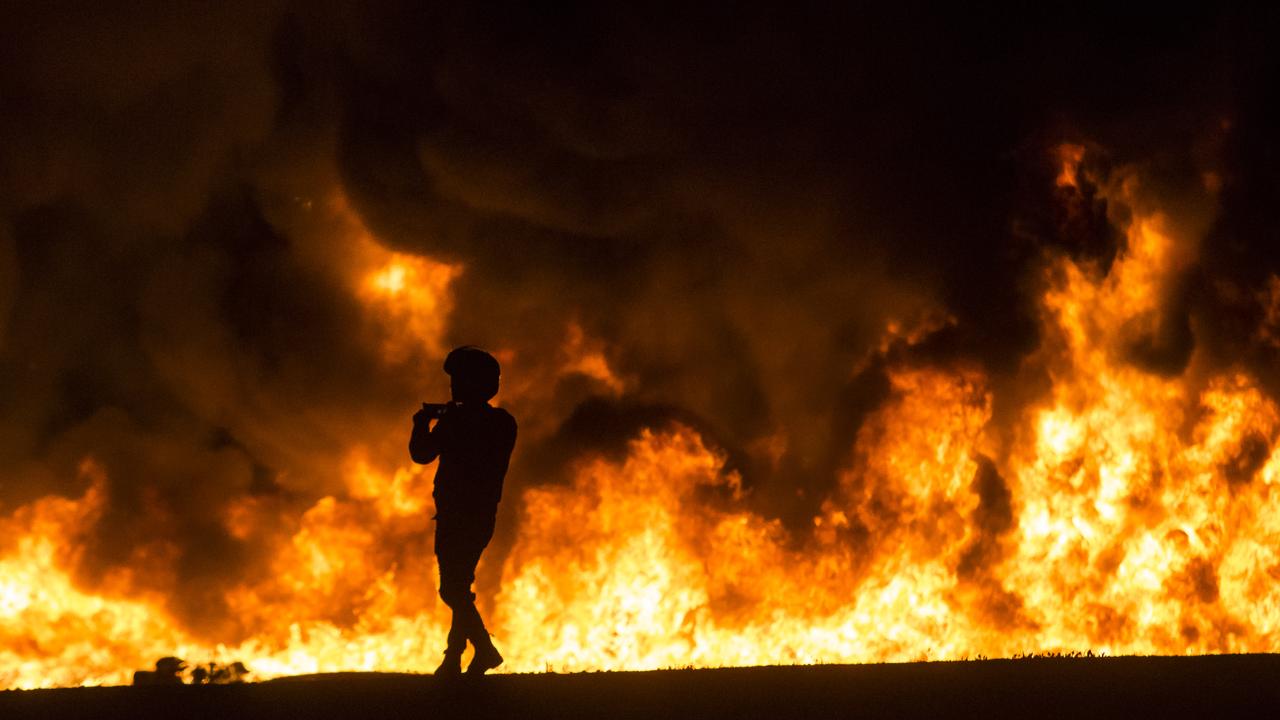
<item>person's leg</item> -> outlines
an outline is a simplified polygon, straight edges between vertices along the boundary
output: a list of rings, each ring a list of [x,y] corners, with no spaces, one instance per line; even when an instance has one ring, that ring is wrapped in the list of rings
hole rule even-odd
[[[461,674],[461,657],[466,647],[468,633],[463,602],[463,594],[470,594],[471,574],[459,552],[461,544],[457,528],[448,522],[437,520],[435,539],[435,552],[437,559],[440,581],[439,593],[442,599],[451,609],[451,622],[443,661],[435,672],[436,676],[455,676]]]
[[[446,661],[450,673],[456,666],[468,640],[476,647],[478,662],[474,658],[470,669],[480,672],[497,666],[502,660],[492,642],[474,601],[476,596],[471,590],[478,561],[493,533],[493,521],[482,518],[438,519],[436,537],[436,552],[440,573],[440,593],[442,600],[452,609],[452,620],[446,648]]]
[[[474,574],[483,546],[478,546],[472,537],[470,542],[460,543],[448,550],[448,557],[441,560],[441,596],[453,611],[450,645],[454,643],[454,633],[461,648],[468,640],[478,647],[488,642],[488,634],[475,603],[476,596],[471,590],[474,580]]]
[[[468,599],[461,618],[463,630],[475,649],[475,654],[467,670],[468,675],[479,675],[502,664],[503,659],[494,645],[481,616],[474,603],[475,597],[474,593],[468,593]],[[474,581],[474,572],[483,551],[492,537],[494,526],[493,518],[479,520],[469,527],[472,532],[468,534],[468,541],[464,561],[469,571],[468,582]]]

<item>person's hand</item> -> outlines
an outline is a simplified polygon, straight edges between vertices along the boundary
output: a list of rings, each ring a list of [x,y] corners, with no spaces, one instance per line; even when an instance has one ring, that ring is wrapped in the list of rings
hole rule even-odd
[[[415,426],[422,425],[429,425],[430,421],[435,418],[435,414],[422,407],[413,416],[413,421]]]

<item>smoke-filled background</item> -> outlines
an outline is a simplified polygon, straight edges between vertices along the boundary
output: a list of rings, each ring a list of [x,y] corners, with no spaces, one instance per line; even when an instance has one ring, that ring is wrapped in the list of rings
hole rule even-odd
[[[1237,366],[1276,388],[1276,343],[1259,341],[1268,279],[1278,270],[1277,71],[1265,18],[1225,11],[960,11],[701,8],[669,12],[556,3],[544,8],[377,2],[304,4],[252,2],[189,7],[138,2],[125,9],[38,3],[4,12],[0,50],[0,514],[49,495],[80,497],[97,471],[107,478],[103,507],[68,560],[79,587],[158,597],[183,627],[211,641],[240,642],[246,631],[226,605],[227,590],[271,574],[270,553],[320,497],[344,494],[353,448],[384,473],[405,465],[409,418],[419,402],[444,400],[443,351],[462,343],[489,347],[504,363],[502,403],[521,423],[499,533],[480,585],[492,591],[519,526],[515,502],[526,487],[566,483],[577,457],[620,454],[643,427],[691,426],[739,472],[746,492],[734,501],[794,532],[809,527],[846,467],[863,420],[892,396],[886,364],[940,363],[982,371],[992,389],[991,436],[1013,442],[1015,417],[1048,390],[1036,309],[1046,252],[1108,266],[1124,241],[1097,186],[1056,184],[1062,143],[1086,149],[1094,178],[1121,166],[1141,171],[1147,197],[1199,248],[1162,294],[1158,312],[1131,328],[1128,362],[1162,378]],[[370,252],[421,261],[408,283],[434,277],[441,300],[415,314],[407,334],[392,308],[372,309],[360,276]],[[997,532],[1008,526],[1008,489],[988,459],[979,483]],[[248,498],[280,519],[245,536],[226,519]],[[395,552],[430,556],[427,539]]]

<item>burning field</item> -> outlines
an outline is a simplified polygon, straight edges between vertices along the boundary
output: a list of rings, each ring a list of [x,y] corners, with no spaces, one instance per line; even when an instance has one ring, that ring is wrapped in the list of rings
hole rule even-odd
[[[909,38],[880,37],[895,18],[724,17],[709,19],[478,13],[373,3],[311,16],[259,3],[192,14],[160,5],[136,16],[25,16],[2,31],[0,225],[0,689],[122,684],[163,656],[248,666],[254,679],[343,671],[428,672],[439,661],[450,614],[436,595],[430,466],[414,466],[405,450],[413,410],[448,395],[439,362],[454,344],[484,344],[504,364],[499,403],[521,422],[495,540],[481,562],[476,592],[508,672],[534,672],[946,660],[1042,653],[1197,655],[1280,651],[1280,284],[1275,63],[1253,18],[1189,15],[1153,30],[1143,18],[1025,18],[1017,39],[955,31],[950,18],[913,19]]]

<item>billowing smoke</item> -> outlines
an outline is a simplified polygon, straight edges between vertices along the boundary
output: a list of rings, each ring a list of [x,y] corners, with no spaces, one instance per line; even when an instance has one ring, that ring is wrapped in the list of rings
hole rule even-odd
[[[613,452],[640,429],[675,420],[696,428],[742,472],[754,511],[803,526],[833,489],[865,416],[890,396],[886,362],[973,363],[990,374],[999,425],[1043,388],[1024,361],[1037,346],[1033,266],[1049,250],[1108,263],[1122,243],[1092,185],[1055,190],[1058,143],[1084,142],[1112,168],[1143,163],[1173,219],[1202,236],[1200,261],[1167,293],[1160,316],[1133,330],[1132,361],[1159,374],[1181,374],[1198,343],[1216,363],[1247,362],[1274,385],[1276,346],[1255,342],[1264,309],[1255,301],[1276,268],[1275,69],[1254,19],[1200,13],[1168,18],[1029,15],[896,13],[705,10],[658,18],[636,8],[429,7],[419,3],[356,3],[319,12],[258,2],[193,11],[159,3],[132,11],[24,9],[0,26],[0,511],[48,494],[80,493],[78,463],[91,455],[110,477],[108,507],[85,542],[82,583],[118,567],[161,566],[136,581],[172,595],[172,610],[195,630],[219,631],[221,589],[261,573],[264,538],[233,538],[223,520],[230,501],[252,494],[281,511],[282,525],[322,495],[342,492],[342,459],[359,444],[383,467],[402,465],[407,419],[418,401],[443,397],[438,348],[420,347],[388,364],[341,267],[351,237],[319,210],[339,197],[386,248],[458,266],[444,344],[476,343],[501,351],[507,384],[502,400],[521,421],[521,441],[507,490],[559,480],[565,463],[584,453]],[[973,546],[963,572],[980,578],[1010,520],[1008,490],[988,459],[974,481],[987,539]],[[598,344],[621,390],[583,372],[563,372],[565,344],[574,331]],[[1203,191],[1208,176],[1219,190],[1217,208]]]

